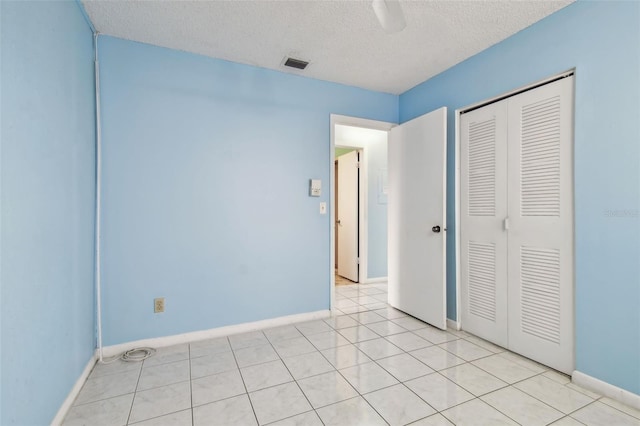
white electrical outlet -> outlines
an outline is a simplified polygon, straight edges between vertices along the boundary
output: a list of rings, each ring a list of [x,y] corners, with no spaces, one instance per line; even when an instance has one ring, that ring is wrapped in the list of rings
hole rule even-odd
[[[320,208],[319,206],[320,214],[322,215],[326,214],[327,210],[327,206],[326,202],[320,202]]]
[[[154,301],[154,313],[163,313],[165,309],[165,299],[163,298],[155,298]]]

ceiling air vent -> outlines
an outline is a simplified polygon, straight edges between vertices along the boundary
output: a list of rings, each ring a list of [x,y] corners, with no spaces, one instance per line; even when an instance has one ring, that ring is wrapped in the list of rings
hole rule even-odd
[[[309,62],[297,59],[291,58],[286,58],[286,60],[284,63],[285,66],[303,70],[308,66]]]

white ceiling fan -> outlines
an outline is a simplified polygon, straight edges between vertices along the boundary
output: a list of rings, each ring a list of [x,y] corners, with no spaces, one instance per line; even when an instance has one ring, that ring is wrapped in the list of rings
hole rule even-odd
[[[400,32],[406,27],[406,23],[403,11],[399,0],[372,0],[372,6],[377,17],[383,29],[390,34]]]

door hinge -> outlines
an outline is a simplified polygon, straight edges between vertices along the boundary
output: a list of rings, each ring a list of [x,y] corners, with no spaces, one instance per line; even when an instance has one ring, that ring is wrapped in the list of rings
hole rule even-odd
[[[356,164],[356,166],[359,170],[360,166],[360,162],[359,160]]]
[[[510,223],[509,221],[509,217],[506,217],[504,220],[504,230],[507,231],[509,230]]]
[[[357,261],[358,266],[360,263],[360,259],[358,256]]]

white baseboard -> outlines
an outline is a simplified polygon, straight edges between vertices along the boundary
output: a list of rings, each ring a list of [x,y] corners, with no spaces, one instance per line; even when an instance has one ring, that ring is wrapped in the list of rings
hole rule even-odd
[[[447,318],[446,323],[447,321],[447,327],[452,329],[455,330],[460,330],[460,327],[457,321],[452,320]]]
[[[638,395],[598,379],[588,375],[579,371],[574,371],[572,375],[572,382],[579,386],[613,399],[639,410],[640,410],[640,395]]]
[[[327,318],[330,316],[330,309],[301,314],[297,314],[253,322],[221,327],[217,328],[186,333],[177,335],[146,339],[109,346],[103,348],[103,357],[113,357],[133,348],[142,347],[149,347],[158,348],[208,339],[258,330],[301,322]]]
[[[370,284],[377,283],[386,282],[388,281],[388,277],[378,277],[376,278],[368,278],[362,281],[361,284]]]
[[[89,360],[83,371],[79,377],[65,400],[59,409],[51,424],[53,426],[59,426],[63,421],[76,398],[92,370],[97,360],[97,353],[94,353]]]

